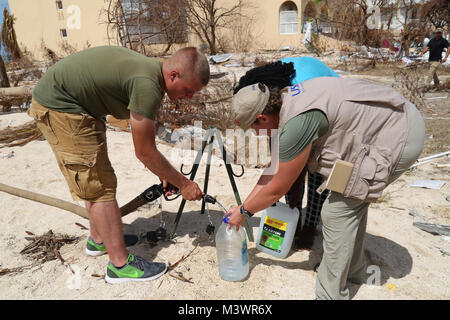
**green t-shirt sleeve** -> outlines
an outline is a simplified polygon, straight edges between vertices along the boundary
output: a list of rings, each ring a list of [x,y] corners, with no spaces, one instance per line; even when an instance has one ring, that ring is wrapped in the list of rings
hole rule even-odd
[[[285,162],[290,161],[297,157],[303,149],[311,143],[325,134],[328,130],[329,123],[324,113],[316,109],[317,110],[312,110],[302,113],[291,119],[287,122],[280,135],[279,142],[279,158],[281,162]]]
[[[129,96],[129,102],[128,109],[144,116],[153,120],[155,120],[158,111],[163,97],[163,94],[160,89],[158,84],[153,80],[149,78],[143,77],[136,77],[131,79],[127,83],[127,88]]]

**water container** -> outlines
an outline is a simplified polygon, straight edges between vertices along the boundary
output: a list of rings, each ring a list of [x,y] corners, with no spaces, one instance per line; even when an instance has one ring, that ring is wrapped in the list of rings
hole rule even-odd
[[[243,279],[248,275],[249,271],[248,251],[247,248],[246,234],[242,225],[237,232],[235,226],[228,230],[228,223],[223,222],[219,228],[215,237],[220,276],[223,280],[230,281],[239,281]]]
[[[275,206],[272,206],[264,210],[262,215],[257,238],[256,248],[261,251],[282,259],[287,256],[291,248],[298,221],[299,217],[299,212],[298,208],[290,209],[286,203],[277,202]]]

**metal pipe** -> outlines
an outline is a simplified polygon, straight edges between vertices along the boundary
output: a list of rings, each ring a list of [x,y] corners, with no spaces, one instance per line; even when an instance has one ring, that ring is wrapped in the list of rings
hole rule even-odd
[[[417,160],[416,163],[411,166],[411,168],[413,168],[419,165],[421,165],[432,161],[435,159],[448,155],[450,155],[450,151],[448,151],[441,153],[437,154],[422,158]]]

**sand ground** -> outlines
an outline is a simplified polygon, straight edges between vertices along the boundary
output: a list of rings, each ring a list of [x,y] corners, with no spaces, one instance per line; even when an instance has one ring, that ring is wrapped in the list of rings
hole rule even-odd
[[[209,222],[208,214],[200,215],[201,201],[187,203],[173,241],[158,242],[157,246],[151,247],[145,238],[145,232],[156,229],[162,222],[171,231],[181,199],[171,202],[163,201],[161,211],[156,204],[149,204],[123,218],[125,232],[140,235],[142,239],[129,250],[150,260],[174,263],[196,248],[175,270],[192,282],[183,282],[166,274],[155,281],[112,285],[93,275],[105,275],[108,255],[94,258],[86,256],[84,250],[89,231],[81,229],[76,223],[89,227],[88,221],[72,213],[0,192],[0,268],[14,268],[33,264],[19,253],[27,243],[25,230],[40,235],[48,231],[79,236],[80,242],[62,247],[61,254],[75,273],[57,259],[16,273],[0,276],[0,299],[257,299],[314,299],[316,277],[314,266],[320,262],[323,250],[320,229],[312,251],[292,251],[286,259],[279,259],[257,250],[254,242],[249,242],[250,274],[243,282],[226,282],[219,277],[214,237],[208,236],[205,230]],[[448,158],[441,158],[431,163],[425,164],[407,172],[386,189],[380,202],[370,205],[365,245],[369,281],[366,285],[349,285],[352,299],[450,299],[450,280],[448,271],[450,263],[450,241],[443,236],[431,235],[413,226],[413,221],[450,225],[450,203],[445,199],[450,195],[449,176]],[[73,202],[47,141],[33,141],[22,147],[0,148],[0,182],[16,187]],[[123,205],[159,180],[136,159],[130,133],[108,130],[107,135],[110,159],[118,178],[118,203]],[[448,130],[449,126],[448,92],[427,95],[432,108],[422,111],[425,116],[440,122],[427,122],[427,146],[433,143],[439,133],[439,149],[449,150]],[[236,204],[224,165],[217,161],[212,165],[208,193],[214,196],[227,208]],[[242,200],[249,194],[261,174],[262,169],[246,167],[244,176],[235,180]],[[31,120],[24,112],[0,114],[0,129],[17,126]],[[158,148],[178,169],[183,160],[172,146],[158,142]],[[440,190],[410,187],[414,180],[433,179],[447,181]],[[229,75],[238,78],[249,68],[240,67],[233,69],[217,66],[214,71],[231,71]],[[222,214],[218,207],[210,206],[211,219],[218,230]],[[256,239],[261,213],[248,221]],[[363,77],[390,84],[393,78],[367,75],[345,75]],[[201,165],[195,180],[203,188],[205,166]],[[419,215],[414,217],[409,214],[410,209],[416,209]],[[437,110],[431,105],[438,102],[442,105]],[[241,167],[233,166],[238,174]]]
[[[19,273],[0,276],[0,299],[253,299],[313,299],[316,276],[312,268],[321,261],[322,249],[321,236],[317,237],[312,251],[294,251],[285,259],[278,259],[257,250],[253,241],[249,243],[250,274],[244,281],[235,283],[223,281],[219,277],[214,239],[206,234],[205,229],[208,223],[208,216],[199,214],[200,202],[187,202],[174,242],[160,242],[152,249],[144,237],[130,251],[151,260],[173,264],[196,247],[192,254],[175,269],[193,283],[183,282],[167,274],[152,282],[111,285],[92,274],[105,275],[108,255],[95,258],[86,256],[84,252],[88,231],[80,229],[75,223],[88,226],[88,221],[69,212],[0,192],[0,205],[2,212],[0,219],[0,269],[30,265],[30,261],[19,253],[27,243],[25,230],[40,235],[49,230],[82,237],[78,243],[64,246],[60,252],[75,272],[74,276],[66,266],[55,260]],[[449,181],[449,168],[437,168],[435,163],[445,163],[445,159],[420,166],[404,175],[386,189],[381,201],[370,206],[365,248],[368,265],[378,266],[369,270],[368,276],[375,274],[373,270],[380,270],[380,283],[370,282],[361,286],[349,285],[353,299],[450,299],[448,266],[450,261],[450,243],[442,236],[434,236],[412,226],[413,221],[448,224],[450,220],[449,202],[445,199],[450,193],[448,182],[439,190],[434,190],[409,187],[413,181],[420,179],[435,179]],[[0,174],[2,183],[66,200],[72,201],[62,175],[59,171],[47,141],[34,141],[24,146],[0,149]],[[130,134],[125,132],[107,131],[109,154],[118,178],[118,203],[122,205],[159,180],[135,158]],[[143,235],[147,231],[156,229],[163,220],[170,231],[180,203],[179,199],[172,202],[163,202],[162,211],[155,205],[147,205],[123,218],[125,232]],[[227,207],[235,204],[224,166],[216,163],[212,165],[209,192]],[[250,168],[236,181],[242,200],[249,193],[259,177],[262,169]],[[20,124],[29,120],[25,112],[1,115],[0,127]],[[158,147],[178,168],[181,163],[180,157],[172,156],[172,147],[160,143]],[[217,229],[222,215],[218,208],[210,206],[211,218]],[[256,238],[260,219],[259,214],[249,221],[253,233]],[[204,166],[200,166],[196,180],[202,187],[204,180]],[[407,213],[414,208],[420,213],[415,219]],[[241,168],[234,166],[237,173]]]

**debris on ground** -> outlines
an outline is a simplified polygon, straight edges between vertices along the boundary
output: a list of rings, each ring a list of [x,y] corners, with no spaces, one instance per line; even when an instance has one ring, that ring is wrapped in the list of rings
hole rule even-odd
[[[55,234],[51,229],[48,232],[40,236],[37,236],[30,232],[26,234],[33,235],[32,237],[26,237],[24,238],[31,242],[23,248],[20,253],[37,262],[42,264],[46,262],[59,259],[63,265],[65,261],[58,250],[66,244],[70,244],[75,243],[79,241],[79,237],[62,234]]]
[[[447,181],[437,180],[415,180],[411,186],[412,187],[419,187],[429,189],[440,190],[442,187],[446,182]]]
[[[435,235],[439,235],[450,236],[450,226],[447,225],[433,224],[418,222],[413,222],[413,226],[414,226],[422,230],[432,234]]]
[[[0,88],[0,104],[2,107],[2,112],[7,112],[11,111],[12,106],[17,106],[28,105],[31,103],[33,86],[25,86],[21,87]]]
[[[417,209],[413,208],[414,209],[409,210],[409,215],[410,215],[414,217],[420,216],[419,215],[419,213]]]
[[[445,151],[447,152],[443,152],[436,154],[432,155],[416,160],[415,164],[412,165],[411,168],[430,162],[445,156],[450,157],[450,151]]]
[[[386,285],[386,288],[391,291],[393,291],[397,290],[397,286],[393,285],[395,284],[390,283]]]
[[[14,157],[15,154],[14,151],[12,151],[7,154],[8,155],[2,156],[2,158],[7,159]]]
[[[218,55],[215,55],[210,57],[210,61],[217,64],[218,63],[222,63],[227,61],[234,55],[230,54],[222,54]]]
[[[79,223],[75,223],[75,225],[76,225],[82,229],[83,230],[90,230],[88,228],[83,225]]]
[[[0,276],[22,272],[23,270],[28,269],[32,266],[30,265],[28,266],[24,266],[12,268],[0,268]]]
[[[183,255],[177,262],[172,265],[169,262],[169,265],[167,269],[168,275],[179,280],[193,284],[193,283],[190,279],[186,279],[182,273],[174,270],[179,264],[185,260],[195,251],[198,246],[198,244],[185,256]]]
[[[44,140],[42,134],[38,128],[35,121],[31,121],[16,127],[8,128],[10,127],[0,130],[0,148],[9,147],[22,146],[34,140]]]
[[[48,261],[59,259],[63,265],[66,263],[59,252],[60,248],[66,244],[75,243],[79,240],[79,237],[58,234],[54,234],[51,230],[41,236],[37,236],[33,233],[29,231],[24,232],[31,237],[25,237],[25,239],[31,242],[19,252],[35,262],[33,264],[19,267],[9,268],[0,268],[0,276],[18,273],[35,266],[37,264],[42,264]],[[68,268],[74,273],[71,267],[67,264]]]

